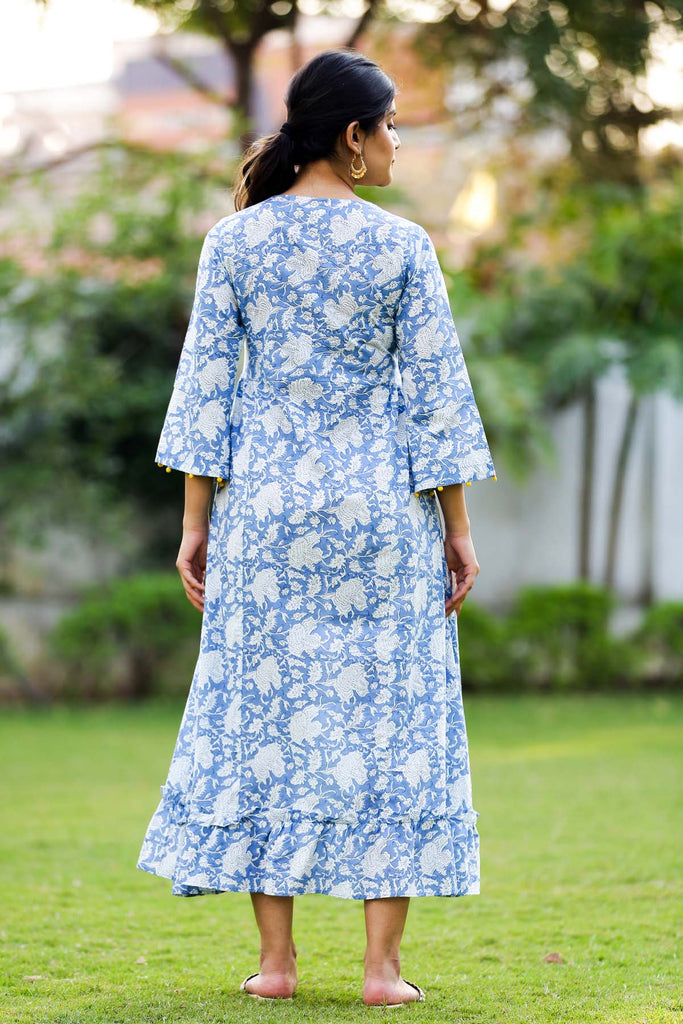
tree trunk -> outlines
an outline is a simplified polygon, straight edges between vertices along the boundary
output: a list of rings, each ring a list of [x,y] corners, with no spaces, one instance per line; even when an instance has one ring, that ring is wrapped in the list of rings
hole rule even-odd
[[[231,43],[231,54],[234,64],[236,80],[236,99],[234,110],[241,122],[239,136],[239,142],[243,152],[251,144],[254,127],[252,123],[252,118],[254,105],[253,98],[253,67],[254,47],[251,43],[245,44],[239,44]]]
[[[578,575],[581,580],[590,581],[592,487],[596,429],[596,403],[595,386],[591,383],[587,388],[583,397],[584,421],[582,460],[582,472],[579,517],[579,558]]]
[[[644,489],[642,506],[643,510],[644,532],[642,578],[640,600],[645,606],[650,606],[654,601],[655,586],[654,581],[654,533],[655,527],[656,479],[655,469],[656,459],[656,427],[657,423],[656,410],[656,395],[651,395],[647,404],[647,426],[644,445],[644,468],[643,475]]]
[[[611,590],[614,586],[619,534],[625,485],[625,475],[630,455],[639,406],[639,401],[635,393],[632,393],[630,399],[624,422],[622,436],[618,454],[613,483],[609,518],[606,562],[604,578],[604,585]]]

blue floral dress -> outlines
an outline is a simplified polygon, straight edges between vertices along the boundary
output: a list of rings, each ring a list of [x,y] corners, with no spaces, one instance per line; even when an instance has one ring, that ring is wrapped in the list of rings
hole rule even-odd
[[[137,868],[172,879],[172,895],[191,896],[228,891],[257,891],[280,895],[319,893],[350,899],[404,896],[460,896],[480,892],[479,851],[461,688],[456,614],[445,617],[444,600],[452,593],[436,487],[496,477],[450,309],[444,280],[431,238],[421,226],[365,200],[280,194],[219,220],[205,237],[199,264],[194,305],[156,455],[160,466],[218,479],[211,509],[200,650],[161,799],[146,831]],[[236,384],[240,350],[245,368]]]

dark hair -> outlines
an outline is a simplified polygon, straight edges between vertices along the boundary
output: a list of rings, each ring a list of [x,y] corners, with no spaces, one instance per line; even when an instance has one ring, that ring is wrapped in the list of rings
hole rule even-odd
[[[296,179],[295,167],[332,155],[340,135],[352,121],[358,120],[361,130],[373,134],[388,111],[396,93],[395,83],[375,62],[353,48],[345,47],[326,50],[318,54],[297,70],[289,82],[285,97],[287,120],[284,131],[279,130],[252,143],[246,152],[238,170],[239,179],[232,196],[236,211],[245,208],[286,190]]]

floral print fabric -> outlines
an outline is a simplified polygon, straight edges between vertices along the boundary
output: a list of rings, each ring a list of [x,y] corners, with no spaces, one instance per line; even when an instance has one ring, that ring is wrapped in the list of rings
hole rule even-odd
[[[190,896],[229,891],[259,891],[282,895],[321,893],[351,899],[479,893],[479,851],[461,687],[456,616],[443,613],[451,589],[435,486],[494,477],[495,471],[449,307],[445,284],[432,242],[422,227],[363,200],[278,195],[222,219],[206,235],[199,263],[194,305],[155,459],[183,472],[224,478],[211,509],[200,650],[167,777],[144,839],[137,867],[171,879],[173,895]],[[240,347],[245,346],[245,368],[235,386]]]

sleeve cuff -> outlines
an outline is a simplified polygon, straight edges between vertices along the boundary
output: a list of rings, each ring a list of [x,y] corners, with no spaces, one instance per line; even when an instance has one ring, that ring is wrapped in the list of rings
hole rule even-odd
[[[460,457],[447,455],[440,457],[435,454],[427,455],[415,451],[409,440],[408,447],[411,490],[417,493],[421,491],[438,489],[451,484],[464,483],[468,485],[475,481],[487,479],[498,480],[489,449],[476,450]]]
[[[166,469],[174,469],[188,474],[211,477],[226,481],[230,480],[231,464],[230,422],[223,403],[217,399],[209,400],[191,395],[174,386],[154,461]]]

